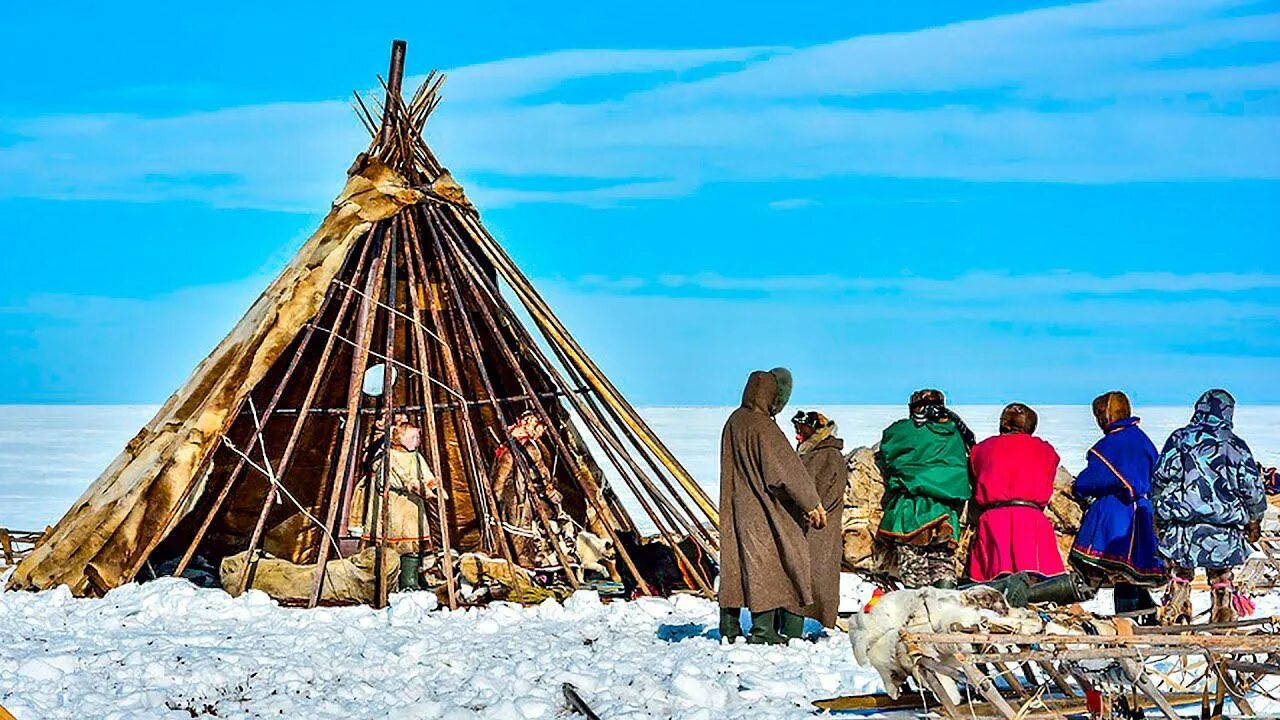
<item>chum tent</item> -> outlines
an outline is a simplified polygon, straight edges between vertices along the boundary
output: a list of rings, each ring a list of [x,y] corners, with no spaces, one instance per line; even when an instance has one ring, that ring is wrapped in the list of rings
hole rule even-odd
[[[168,574],[183,574],[195,559],[243,555],[241,588],[249,584],[261,558],[308,570],[309,605],[321,601],[333,561],[364,551],[376,555],[373,604],[385,605],[390,579],[384,578],[386,471],[369,470],[368,455],[385,453],[385,428],[403,417],[421,430],[423,456],[444,491],[435,494],[437,520],[428,543],[447,567],[459,552],[520,561],[517,545],[537,539],[565,571],[563,581],[576,588],[579,580],[567,569],[580,563],[564,531],[589,528],[616,548],[617,560],[650,592],[619,534],[639,530],[618,496],[625,492],[674,552],[693,589],[710,592],[711,577],[680,546],[714,557],[718,516],[713,502],[582,349],[484,225],[465,193],[428,147],[422,131],[438,102],[443,77],[432,72],[407,101],[401,95],[405,44],[396,41],[383,103],[356,98],[357,114],[373,139],[348,170],[348,181],[320,226],[231,331],[14,571],[9,589],[43,589],[65,584],[77,595],[100,595],[166,563]],[[507,523],[493,481],[497,457],[510,452],[516,485],[533,511],[527,526]],[[514,429],[522,418],[533,418],[547,430],[537,443],[552,478],[540,477]],[[452,567],[448,567],[448,600],[457,604]],[[360,513],[359,488],[365,488],[363,523],[348,520]],[[553,517],[545,496],[554,489],[558,500]]]

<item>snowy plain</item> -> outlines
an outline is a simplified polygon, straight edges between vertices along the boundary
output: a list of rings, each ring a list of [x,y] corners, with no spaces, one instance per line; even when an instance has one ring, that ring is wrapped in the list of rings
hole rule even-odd
[[[117,406],[0,405],[0,527],[38,529],[55,522],[157,410],[156,406]],[[641,414],[698,481],[717,498],[720,430],[732,407],[641,408]],[[1056,447],[1065,466],[1075,474],[1084,466],[1086,449],[1100,436],[1087,405],[1035,406],[1041,418],[1038,433]],[[848,450],[877,443],[882,428],[905,415],[905,407],[888,405],[805,405],[804,409],[818,409],[837,421]],[[1266,466],[1280,465],[1280,406],[1240,406],[1236,414],[1236,429]],[[1158,446],[1190,417],[1190,407],[1161,406],[1136,408],[1145,429]],[[996,433],[1000,405],[960,406],[955,408],[980,438]],[[789,418],[800,406],[791,406],[779,416],[779,422],[790,436]],[[626,500],[621,482],[614,483]]]
[[[692,597],[603,604],[589,593],[527,609],[501,603],[484,610],[441,611],[428,594],[397,595],[390,609],[344,608],[305,611],[281,608],[257,591],[234,599],[217,590],[200,590],[177,580],[121,588],[98,600],[76,600],[63,589],[38,594],[0,593],[0,704],[20,718],[447,718],[451,719],[567,717],[559,684],[572,681],[600,715],[609,720],[811,717],[811,700],[878,690],[876,674],[854,664],[846,637],[839,635],[786,647],[723,646],[695,635],[716,625],[715,605]],[[0,526],[36,528],[55,521],[155,410],[150,407],[0,406]],[[714,497],[720,427],[731,408],[661,408],[641,411]],[[1067,468],[1077,472],[1097,432],[1086,406],[1041,407],[1041,434],[1057,446]],[[903,414],[893,406],[834,406],[821,409],[838,420],[849,448],[874,443],[882,427]],[[1236,427],[1266,465],[1280,462],[1280,408],[1245,407],[1239,410]],[[1158,444],[1189,417],[1189,408],[1143,408],[1144,426]],[[980,437],[994,432],[999,407],[958,407]],[[855,583],[848,588],[852,601],[861,601],[870,589]],[[1263,599],[1260,611],[1275,613],[1280,606],[1275,595]],[[1105,591],[1095,602],[1100,611],[1109,605]],[[663,635],[696,636],[670,643]]]

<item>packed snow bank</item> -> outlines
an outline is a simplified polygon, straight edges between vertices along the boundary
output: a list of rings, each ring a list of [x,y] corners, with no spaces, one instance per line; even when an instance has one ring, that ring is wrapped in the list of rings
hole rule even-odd
[[[562,606],[551,602],[531,608],[499,603],[485,610],[439,611],[431,594],[394,596],[392,607],[379,612],[365,607],[304,610],[282,608],[256,590],[238,598],[169,578],[144,585],[128,585],[97,600],[74,599],[64,588],[37,594],[0,592],[0,703],[20,718],[293,718],[546,718],[567,716],[559,686],[570,681],[601,716],[613,720],[649,718],[809,718],[812,699],[874,691],[880,685],[873,672],[855,667],[846,636],[837,633],[816,643],[793,642],[790,647],[724,646],[702,636],[671,643],[658,639],[659,626],[716,626],[716,605],[694,597],[602,604],[593,593],[579,592]]]

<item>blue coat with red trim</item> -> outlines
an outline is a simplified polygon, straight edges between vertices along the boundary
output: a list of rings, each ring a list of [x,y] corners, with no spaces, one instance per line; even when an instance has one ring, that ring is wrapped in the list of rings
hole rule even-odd
[[[1163,561],[1158,554],[1152,507],[1149,498],[1153,471],[1159,456],[1154,444],[1140,427],[1138,418],[1127,418],[1113,423],[1106,428],[1106,434],[1089,450],[1087,466],[1075,480],[1072,491],[1077,498],[1089,503],[1070,554],[1070,562],[1080,572],[1097,583],[1125,582],[1150,586],[1161,584],[1166,580]]]

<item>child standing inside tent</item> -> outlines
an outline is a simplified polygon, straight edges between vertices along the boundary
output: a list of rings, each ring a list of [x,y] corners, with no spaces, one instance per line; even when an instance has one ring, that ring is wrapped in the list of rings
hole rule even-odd
[[[1112,391],[1095,398],[1092,406],[1095,419],[1104,435],[1088,452],[1086,467],[1075,480],[1073,493],[1077,499],[1088,503],[1070,555],[1071,564],[1094,586],[1114,584],[1114,604],[1116,613],[1155,609],[1155,604],[1146,588],[1161,585],[1165,579],[1164,565],[1157,553],[1153,513],[1150,498],[1151,480],[1158,454],[1152,442],[1139,426],[1139,419],[1133,416],[1129,399],[1123,392]]]
[[[1197,567],[1205,568],[1212,591],[1212,622],[1231,622],[1252,611],[1251,603],[1234,592],[1232,571],[1250,555],[1248,540],[1257,534],[1267,503],[1259,466],[1246,443],[1233,433],[1234,398],[1226,390],[1214,389],[1201,395],[1189,424],[1171,434],[1159,459],[1153,478],[1152,499],[1160,533],[1159,552],[1171,564],[1172,576],[1160,618],[1165,625],[1191,621],[1190,585]]]
[[[895,548],[900,581],[909,589],[930,586],[952,588],[956,586],[955,554],[961,532],[960,515],[972,494],[969,472],[969,450],[974,444],[974,435],[957,414],[946,407],[943,392],[926,388],[913,394],[909,402],[910,417],[895,422],[884,431],[876,458],[885,479],[884,511],[877,533],[877,539]]]
[[[389,432],[390,445],[385,451],[385,456],[374,456],[370,475],[358,485],[353,496],[351,525],[365,528],[367,540],[376,540],[372,528],[382,528],[376,535],[386,539],[387,546],[401,554],[401,589],[418,589],[418,569],[423,551],[434,547],[433,534],[440,531],[436,494],[443,492],[427,461],[419,451],[422,431],[403,416],[398,416]],[[380,518],[375,516],[381,506],[369,488],[377,488],[386,463],[386,507]]]

